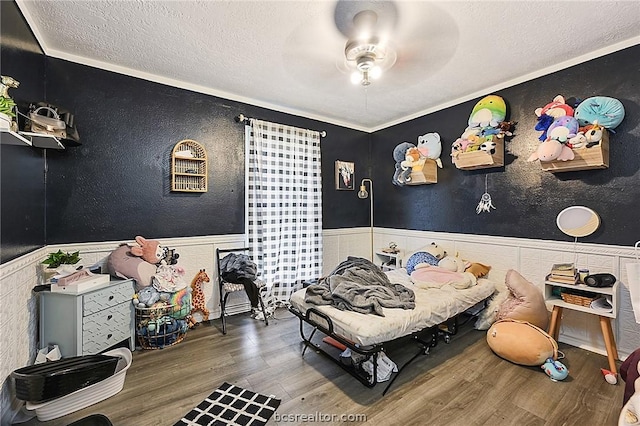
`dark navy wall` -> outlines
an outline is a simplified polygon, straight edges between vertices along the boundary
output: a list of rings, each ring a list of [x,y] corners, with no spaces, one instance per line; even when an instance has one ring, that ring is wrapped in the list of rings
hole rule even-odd
[[[34,148],[1,144],[0,152],[0,262],[3,263],[43,246],[45,242],[45,195],[43,150]],[[2,43],[0,57],[1,73],[14,78],[20,82],[18,89],[10,89],[10,95],[19,105],[34,99],[44,99],[45,80],[44,75],[44,56],[36,40],[14,2],[2,1],[0,5],[1,24],[0,29]]]
[[[327,136],[322,140],[324,227],[352,227],[368,220],[368,210],[359,208],[355,191],[334,191],[334,160],[354,160],[365,169],[370,136],[366,133],[228,100],[151,82],[57,59],[47,58],[47,97],[49,102],[74,111],[82,143],[81,147],[50,153],[47,188],[48,213],[47,218],[47,244],[128,239],[141,235],[153,238],[194,236],[244,233],[244,126],[235,122],[234,117],[240,114],[300,127],[327,131]],[[208,155],[209,189],[207,193],[175,193],[170,191],[170,157],[173,146],[182,139],[193,139],[204,145]]]
[[[449,155],[452,142],[464,131],[470,113],[477,99],[376,132],[372,136],[372,161],[376,186],[375,225],[384,227],[568,241],[572,239],[556,229],[555,218],[558,212],[570,205],[585,205],[598,212],[602,221],[601,228],[594,234],[579,241],[630,246],[640,238],[640,172],[640,46],[633,47],[497,92],[510,106],[510,118],[518,122],[515,135],[506,146],[505,167],[475,171],[462,171],[455,168]],[[536,119],[533,110],[550,102],[558,94],[583,98],[596,95],[610,96],[621,100],[626,110],[625,120],[610,137],[610,165],[609,169],[551,174],[541,170],[539,162],[529,163],[526,158],[537,148],[539,132],[534,130]],[[444,169],[438,170],[438,184],[398,188],[390,183],[394,169],[393,148],[402,141],[416,142],[418,136],[428,132],[438,132],[442,136]],[[485,177],[488,173],[488,189],[497,210],[477,215],[475,209],[485,188]]]

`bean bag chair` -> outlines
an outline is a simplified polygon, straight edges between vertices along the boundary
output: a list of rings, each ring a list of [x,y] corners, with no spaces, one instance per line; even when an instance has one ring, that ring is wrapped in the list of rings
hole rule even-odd
[[[506,299],[501,304],[497,315],[496,320],[509,319],[513,319],[528,322],[541,329],[546,330],[548,326],[549,317],[544,298],[541,290],[533,284],[528,281],[520,274],[514,270],[509,270],[506,275],[505,279],[505,283],[509,293]]]
[[[554,339],[543,330],[527,322],[510,319],[496,321],[490,328],[487,333],[487,343],[494,353],[500,357],[516,364],[530,366],[540,366],[549,358],[556,360],[557,356],[558,346]]]

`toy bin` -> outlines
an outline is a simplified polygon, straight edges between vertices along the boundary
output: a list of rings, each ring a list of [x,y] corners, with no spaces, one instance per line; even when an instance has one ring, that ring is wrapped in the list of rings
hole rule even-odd
[[[172,304],[165,302],[159,302],[148,308],[135,307],[136,334],[139,345],[144,349],[160,349],[177,344],[183,340],[188,329],[188,317],[191,310],[191,302],[189,300],[180,304]]]

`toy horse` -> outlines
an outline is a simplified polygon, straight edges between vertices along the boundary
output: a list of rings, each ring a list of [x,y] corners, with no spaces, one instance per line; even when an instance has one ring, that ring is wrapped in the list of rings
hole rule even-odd
[[[194,278],[191,283],[192,294],[192,308],[189,320],[189,329],[194,327],[199,323],[195,318],[195,313],[200,312],[204,320],[209,320],[209,311],[206,307],[206,302],[203,290],[204,283],[210,282],[210,277],[206,274],[205,269],[201,269]]]

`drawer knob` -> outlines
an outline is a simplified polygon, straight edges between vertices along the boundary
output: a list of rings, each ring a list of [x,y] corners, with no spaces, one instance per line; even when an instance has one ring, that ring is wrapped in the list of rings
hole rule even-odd
[[[114,335],[110,333],[110,334],[107,335],[107,339],[109,339]]]
[[[111,315],[108,315],[107,320],[108,320],[112,319],[113,315],[109,314]]]
[[[110,301],[114,299],[114,296],[113,295],[109,296],[109,299],[108,300]]]

